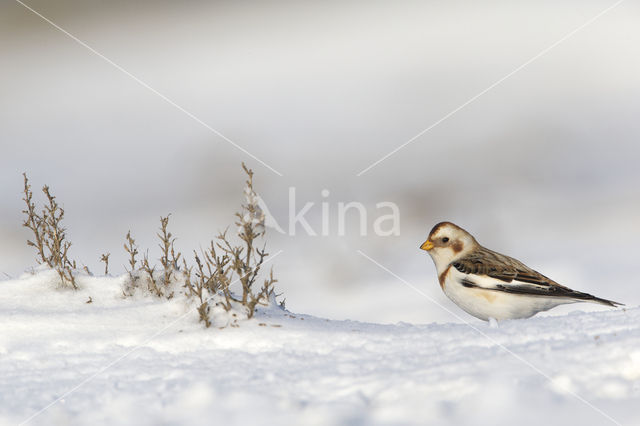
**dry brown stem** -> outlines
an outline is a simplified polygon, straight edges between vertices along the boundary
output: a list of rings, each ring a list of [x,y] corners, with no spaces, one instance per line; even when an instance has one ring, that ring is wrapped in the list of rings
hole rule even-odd
[[[32,199],[33,195],[25,172],[24,175],[24,200],[27,207],[23,212],[27,217],[22,224],[33,232],[34,236],[33,241],[28,239],[27,244],[36,248],[38,253],[37,262],[46,264],[57,271],[62,285],[78,289],[73,270],[76,269],[76,262],[69,259],[68,254],[71,242],[66,239],[66,229],[62,226],[65,210],[56,202],[56,197],[51,194],[49,187],[45,185],[42,189],[48,201],[40,215],[36,211],[35,205]]]
[[[105,253],[107,254],[102,254],[100,260],[101,261],[105,263],[105,273],[104,271],[105,276],[109,274],[108,270],[109,264],[109,259],[110,253]]]

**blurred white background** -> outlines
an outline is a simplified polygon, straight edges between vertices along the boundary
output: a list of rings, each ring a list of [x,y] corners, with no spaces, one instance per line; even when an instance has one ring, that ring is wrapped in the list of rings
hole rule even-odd
[[[30,234],[21,225],[22,172],[28,172],[35,190],[47,183],[65,206],[72,256],[95,272],[101,271],[100,254],[111,251],[111,272],[124,272],[124,237],[129,228],[139,244],[158,256],[155,233],[160,215],[172,213],[171,227],[184,254],[203,245],[231,222],[242,195],[242,160],[256,172],[256,188],[280,223],[287,223],[288,187],[296,187],[298,204],[316,202],[306,219],[320,230],[320,202],[328,201],[335,215],[338,202],[360,201],[369,207],[371,229],[377,201],[395,201],[401,210],[401,234],[397,237],[360,237],[355,219],[346,237],[339,237],[332,218],[332,236],[267,235],[272,252],[285,250],[273,263],[290,310],[328,317],[384,322],[452,321],[456,319],[356,253],[360,249],[450,309],[457,310],[440,291],[431,259],[418,248],[435,222],[448,219],[470,230],[483,245],[516,257],[567,286],[632,305],[640,303],[638,278],[640,191],[640,6],[635,2],[623,2],[359,178],[356,174],[610,6],[612,1],[524,2],[338,2],[80,1],[30,0],[26,3],[283,174],[281,178],[13,0],[3,0],[0,9],[0,275],[16,277],[36,263],[33,251],[24,243]],[[589,305],[574,305],[553,311],[600,309]]]

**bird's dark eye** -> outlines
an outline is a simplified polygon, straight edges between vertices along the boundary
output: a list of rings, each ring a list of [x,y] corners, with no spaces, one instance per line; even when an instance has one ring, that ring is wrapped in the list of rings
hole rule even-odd
[[[442,242],[445,243],[446,243],[450,240],[449,239],[448,237],[444,237],[443,239],[442,237]]]

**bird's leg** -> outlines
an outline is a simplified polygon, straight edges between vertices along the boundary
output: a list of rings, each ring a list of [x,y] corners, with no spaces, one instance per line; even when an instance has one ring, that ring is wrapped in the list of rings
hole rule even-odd
[[[499,328],[499,326],[498,322],[495,318],[491,317],[489,317],[489,320],[488,320],[490,328]]]

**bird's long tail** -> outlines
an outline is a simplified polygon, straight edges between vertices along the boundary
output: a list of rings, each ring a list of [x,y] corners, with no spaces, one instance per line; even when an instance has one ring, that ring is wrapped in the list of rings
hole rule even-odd
[[[596,303],[613,307],[624,306],[624,304],[617,302],[597,297],[587,293],[577,292],[572,293],[572,298],[580,301]]]

